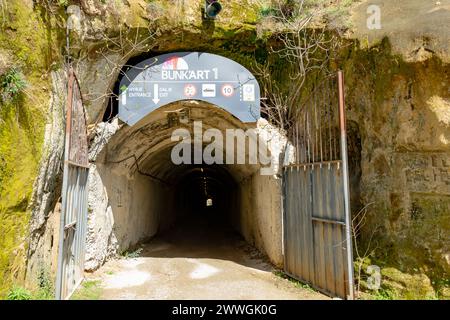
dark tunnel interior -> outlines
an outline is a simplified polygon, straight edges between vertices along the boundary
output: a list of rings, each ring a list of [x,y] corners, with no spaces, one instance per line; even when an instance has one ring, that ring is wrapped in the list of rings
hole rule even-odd
[[[239,187],[235,180],[224,166],[216,165],[194,165],[187,167],[174,187],[174,218],[170,228],[178,228],[181,226],[186,229],[193,225],[198,224],[206,225],[211,228],[230,228],[237,223],[237,219],[239,219]]]

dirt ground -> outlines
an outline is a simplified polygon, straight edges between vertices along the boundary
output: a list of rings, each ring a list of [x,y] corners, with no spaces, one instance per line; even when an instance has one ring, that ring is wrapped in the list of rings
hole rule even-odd
[[[229,229],[220,228],[208,222],[202,221],[195,221],[188,226],[183,224],[142,246],[142,250],[137,258],[124,258],[110,261],[93,274],[88,275],[88,280],[98,280],[102,289],[99,299],[199,299],[203,300],[224,299],[328,299],[327,297],[310,289],[300,286],[273,273],[273,267],[253,248],[245,243],[239,236]]]

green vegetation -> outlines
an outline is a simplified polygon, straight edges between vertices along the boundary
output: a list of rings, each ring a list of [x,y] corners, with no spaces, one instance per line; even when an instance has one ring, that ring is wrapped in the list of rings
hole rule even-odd
[[[141,248],[139,248],[134,251],[125,251],[121,253],[121,257],[123,257],[125,259],[131,259],[138,258],[142,252],[144,250]]]
[[[26,289],[22,287],[18,286],[14,286],[8,293],[6,299],[9,300],[32,300],[32,293]]]
[[[348,23],[348,19],[344,19],[349,15],[349,8],[359,0],[306,0],[301,5],[301,1],[285,0],[274,0],[270,1],[266,1],[259,6],[258,13],[259,18],[272,17],[288,21],[312,15],[313,14],[319,14],[329,22],[333,22],[333,28],[344,22]]]
[[[341,28],[343,27],[350,28],[351,26],[349,16],[350,11],[350,7],[357,1],[353,0],[341,0],[343,1],[338,1],[337,5],[325,6],[325,14],[328,20],[332,27],[337,27]]]
[[[44,269],[41,269],[38,276],[38,289],[34,297],[37,300],[50,300],[54,299],[54,285],[50,275],[49,272]]]
[[[267,5],[263,5],[259,10],[259,12],[258,13],[260,18],[268,17],[270,16],[274,16],[276,13],[276,9],[271,6]]]
[[[396,299],[407,300],[432,300],[446,297],[441,297],[439,293],[434,289],[430,280],[425,274],[421,273],[412,274],[402,272],[395,268],[386,266],[384,267],[380,267],[381,277],[380,287],[377,289],[370,289],[368,285],[368,278],[375,275],[373,274],[368,274],[367,271],[369,265],[378,264],[369,258],[367,257],[362,261],[355,261],[355,278],[357,284],[356,288],[360,290],[356,292],[358,298],[365,300],[369,299],[378,300],[392,300]],[[381,261],[377,263],[382,265],[386,263]],[[361,274],[358,273],[358,268],[360,267]]]
[[[287,20],[294,19],[299,15],[304,12],[299,12],[298,7],[298,2],[291,0],[274,0],[272,1],[267,1],[264,3],[262,3],[258,9],[258,16],[261,20],[261,18],[269,17],[287,19]]]
[[[398,299],[398,297],[394,291],[386,289],[381,289],[374,292],[375,293],[368,295],[374,300],[394,300]]]
[[[0,298],[6,297],[16,279],[23,279],[26,250],[26,236],[30,216],[29,205],[41,155],[46,119],[46,111],[49,105],[50,79],[48,72],[52,69],[52,64],[60,58],[58,36],[59,28],[51,28],[47,19],[55,18],[39,14],[38,5],[34,8],[29,2],[22,0],[10,0],[7,7],[8,14],[4,16],[0,25],[0,48],[3,48],[3,55],[14,58],[0,77],[0,239]],[[20,283],[16,283],[16,290]]]
[[[72,295],[71,300],[99,300],[101,296],[102,292],[101,281],[99,280],[88,280],[83,282],[78,290]]]
[[[69,4],[69,0],[58,0],[58,5],[63,7],[67,7]]]
[[[53,283],[48,272],[43,269],[41,269],[38,276],[38,288],[34,290],[29,290],[20,286],[13,286],[9,291],[6,296],[6,300],[50,300],[54,299],[54,288]]]
[[[285,279],[289,281],[295,285],[296,287],[304,289],[311,291],[316,292],[311,286],[300,281],[291,277],[282,271],[280,270],[275,270],[274,269],[273,274],[280,278]]]
[[[0,94],[3,101],[7,101],[14,98],[23,91],[27,84],[22,73],[15,68],[11,68],[6,74],[0,77]]]

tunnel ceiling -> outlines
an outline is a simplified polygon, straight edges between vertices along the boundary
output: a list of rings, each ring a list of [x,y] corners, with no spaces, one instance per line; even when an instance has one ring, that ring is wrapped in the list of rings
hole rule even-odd
[[[191,137],[193,141],[193,121],[202,121],[203,131],[210,128],[215,128],[221,131],[225,138],[225,129],[239,129],[256,128],[256,123],[246,125],[226,111],[214,105],[201,101],[190,100],[173,103],[160,108],[151,113],[135,125],[131,127],[125,124],[119,130],[111,139],[98,158],[97,162],[113,165],[114,170],[123,171],[123,174],[131,175],[138,173],[150,176],[163,182],[171,184],[176,183],[186,175],[208,165],[175,165],[171,159],[171,148],[179,142],[171,142],[171,134],[178,128],[185,128],[191,132]],[[240,181],[251,175],[259,169],[259,165],[241,165],[207,166],[216,170],[227,170],[236,181]]]

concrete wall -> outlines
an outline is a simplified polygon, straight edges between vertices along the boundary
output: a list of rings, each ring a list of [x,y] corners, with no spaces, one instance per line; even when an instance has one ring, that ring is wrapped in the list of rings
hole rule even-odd
[[[271,176],[264,176],[257,173],[242,182],[240,187],[241,211],[239,230],[246,240],[262,252],[268,256],[272,263],[279,267],[283,266],[282,243],[282,215],[281,180]]]
[[[131,248],[141,241],[148,239],[156,234],[162,219],[168,220],[167,215],[171,214],[170,192],[158,182],[138,173],[129,176],[115,166],[99,165],[91,167],[89,183],[89,204],[88,229],[86,255],[86,270],[93,270],[99,267],[110,257]]]

